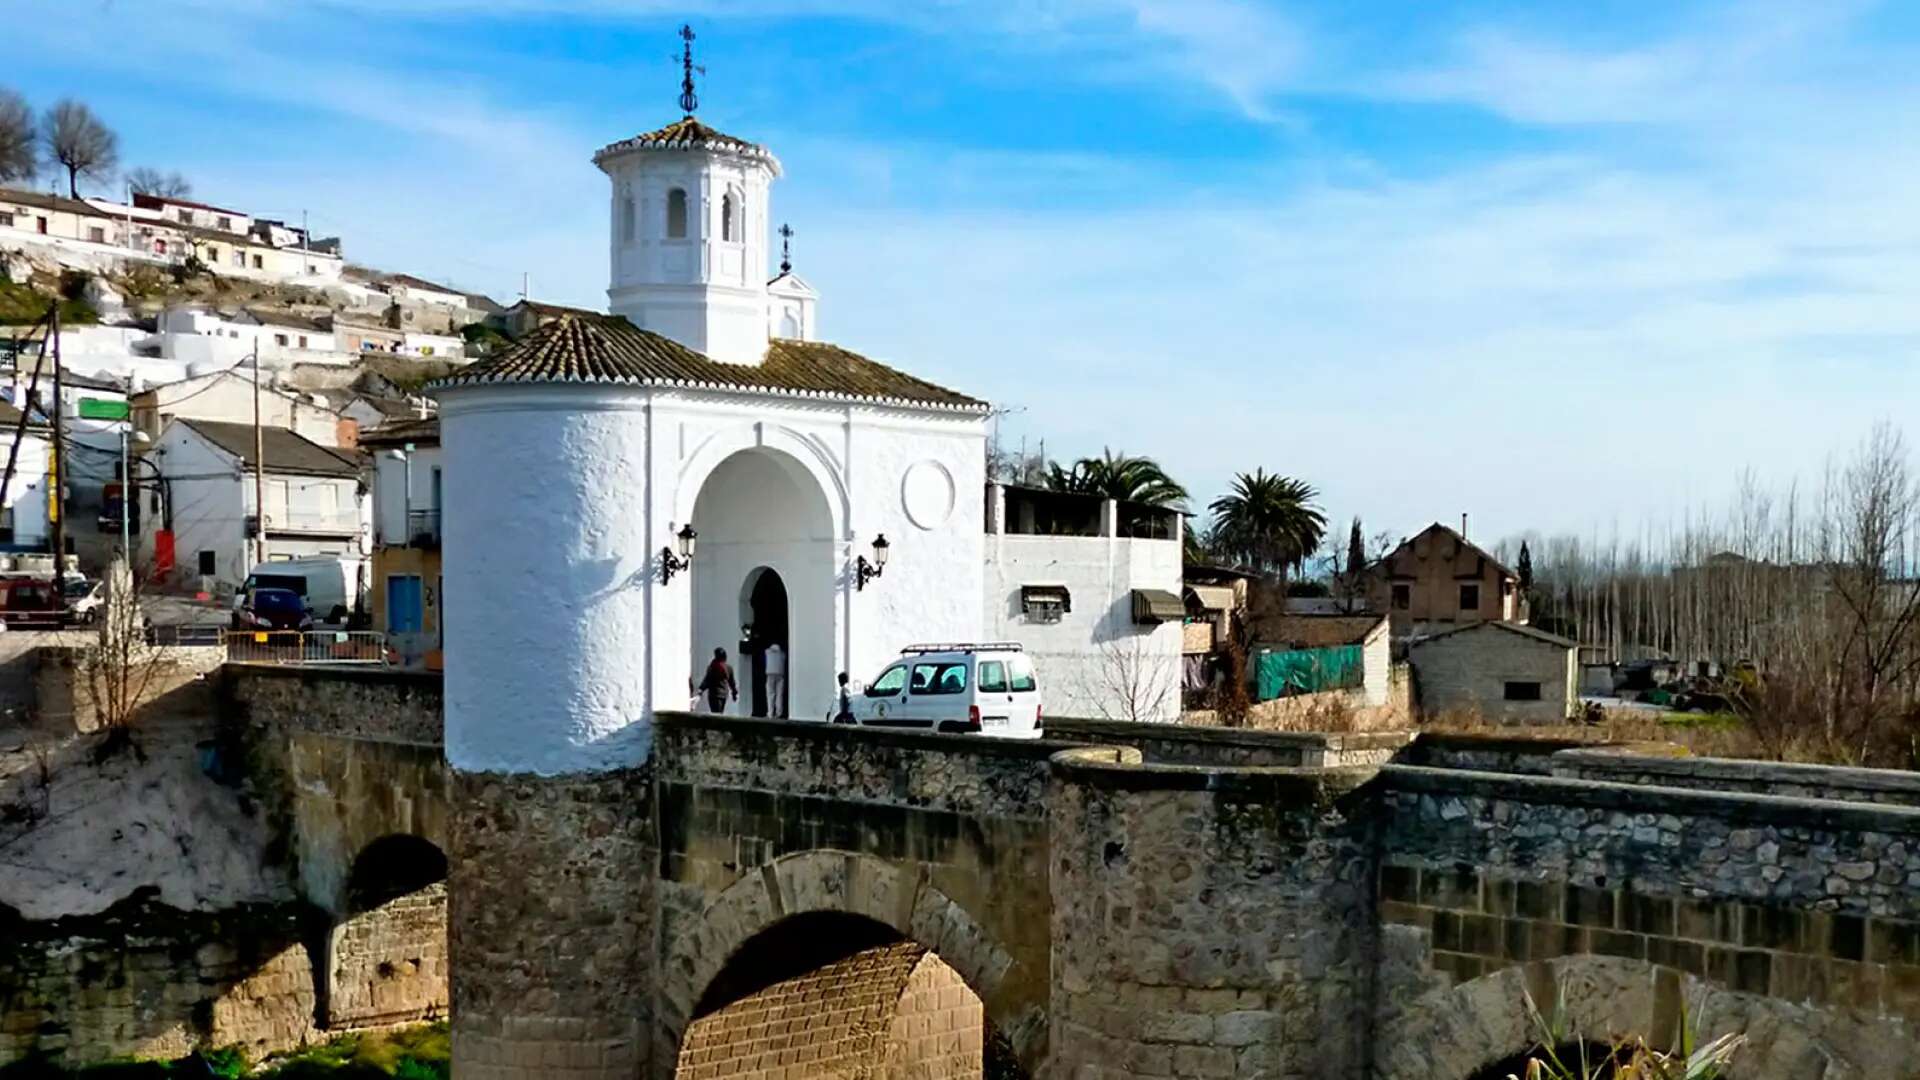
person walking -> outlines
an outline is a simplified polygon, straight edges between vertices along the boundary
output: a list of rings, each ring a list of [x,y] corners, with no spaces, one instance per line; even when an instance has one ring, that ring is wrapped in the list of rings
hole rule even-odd
[[[738,688],[731,668],[727,662],[727,654],[725,648],[717,647],[698,688],[706,697],[710,713],[724,714],[729,698],[738,701]]]
[[[848,674],[844,671],[838,674],[838,689],[835,707],[831,717],[832,723],[845,724],[856,723],[851,705],[851,694]]]
[[[784,651],[778,642],[771,642],[763,651],[763,683],[767,715],[774,718],[786,718],[784,691],[787,669],[787,663]]]

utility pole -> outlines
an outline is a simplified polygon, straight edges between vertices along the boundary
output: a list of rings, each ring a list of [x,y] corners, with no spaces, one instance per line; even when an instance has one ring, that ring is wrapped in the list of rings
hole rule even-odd
[[[59,301],[55,298],[49,331],[53,345],[53,393],[52,397],[53,441],[50,458],[52,463],[51,476],[52,489],[50,502],[51,534],[54,557],[54,588],[59,611],[63,616],[67,605],[64,586],[65,564],[65,489],[66,471],[64,461],[66,455],[63,408],[63,371],[60,332]]]
[[[251,359],[253,383],[253,409],[255,476],[256,529],[255,544],[255,566],[267,562],[266,535],[266,520],[264,498],[264,439],[261,424],[260,401],[260,378],[258,360],[259,337],[254,338]]]
[[[530,300],[530,273],[523,271],[521,295],[522,300]]]

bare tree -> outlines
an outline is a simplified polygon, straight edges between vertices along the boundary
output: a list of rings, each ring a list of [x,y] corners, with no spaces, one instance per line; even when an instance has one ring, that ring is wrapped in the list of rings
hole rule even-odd
[[[155,168],[143,166],[130,170],[126,175],[127,184],[134,193],[154,195],[171,198],[184,198],[192,194],[192,184],[178,171],[167,172]]]
[[[118,165],[118,137],[83,103],[73,99],[62,99],[46,111],[41,124],[41,137],[49,159],[67,171],[71,198],[79,198],[78,183],[82,177],[96,181],[104,181]]]
[[[36,128],[30,108],[24,97],[10,89],[0,88],[0,182],[30,180],[37,172]]]
[[[101,606],[95,641],[86,647],[78,658],[77,684],[84,686],[95,725],[106,735],[100,751],[102,756],[129,743],[136,714],[163,688],[177,665],[167,648],[149,642],[140,600],[142,575],[132,573],[123,559],[116,559],[109,565],[106,602]],[[76,713],[83,703],[75,700]]]
[[[1148,648],[1149,635],[1130,634],[1102,643],[1097,664],[1085,681],[1084,692],[1101,719],[1142,722],[1160,722],[1177,709],[1179,689],[1179,661],[1153,652]]]

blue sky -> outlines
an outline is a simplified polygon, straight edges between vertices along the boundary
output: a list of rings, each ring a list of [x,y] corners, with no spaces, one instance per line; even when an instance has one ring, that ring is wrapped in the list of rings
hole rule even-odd
[[[677,116],[676,26],[689,20],[700,36],[702,119],[772,147],[785,164],[773,215],[794,225],[796,265],[821,291],[824,336],[1009,407],[1002,435],[1068,457],[1110,446],[1159,458],[1204,503],[1239,470],[1266,467],[1316,483],[1330,516],[1400,533],[1470,510],[1481,539],[1526,530],[1632,533],[1722,499],[1744,467],[1783,484],[1857,441],[1874,421],[1920,416],[1920,4],[1407,3],[1291,5],[1220,0],[751,0],[667,5],[636,0],[23,0],[5,81],[39,103],[82,96],[121,131],[124,162],[182,169],[201,197],[343,234],[351,258],[512,298],[526,272],[536,298],[603,306],[606,198],[593,149]]]

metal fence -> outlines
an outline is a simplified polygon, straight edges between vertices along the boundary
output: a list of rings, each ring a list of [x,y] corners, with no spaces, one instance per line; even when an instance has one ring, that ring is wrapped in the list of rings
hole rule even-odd
[[[225,635],[228,662],[302,666],[381,666],[389,663],[386,635],[378,632],[358,631],[229,631]]]

